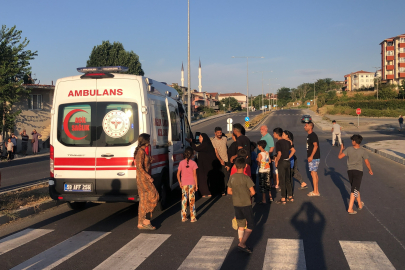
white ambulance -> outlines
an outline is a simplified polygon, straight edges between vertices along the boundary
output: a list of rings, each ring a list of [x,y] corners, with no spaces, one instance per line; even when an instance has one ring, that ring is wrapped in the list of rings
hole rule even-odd
[[[77,68],[83,75],[68,77],[57,80],[54,95],[51,123],[50,148],[50,176],[49,187],[50,195],[54,200],[67,201],[72,209],[83,209],[88,201],[115,202],[129,202],[138,201],[136,178],[136,165],[134,161],[134,152],[139,134],[146,133],[151,135],[151,145],[147,149],[147,153],[155,159],[151,165],[151,173],[161,199],[160,207],[165,204],[169,192],[178,185],[176,174],[179,162],[183,159],[183,151],[188,144],[184,139],[193,137],[183,105],[176,90],[164,84],[145,77],[118,73],[127,71],[127,67],[95,67]]]

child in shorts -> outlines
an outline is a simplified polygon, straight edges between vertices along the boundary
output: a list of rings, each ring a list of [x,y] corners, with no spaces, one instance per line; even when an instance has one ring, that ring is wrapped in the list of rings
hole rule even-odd
[[[252,207],[251,199],[255,194],[254,185],[250,178],[244,174],[244,170],[246,166],[246,159],[243,157],[239,157],[235,159],[235,165],[237,172],[230,177],[228,184],[228,194],[232,195],[232,199],[234,207],[236,220],[238,225],[238,236],[239,240],[238,249],[247,253],[252,253],[252,249],[245,245],[254,227],[254,219]]]
[[[269,195],[269,201],[273,201],[271,193],[270,184],[270,179],[269,174],[271,173],[270,170],[270,158],[269,153],[265,150],[267,143],[265,140],[260,140],[257,144],[257,146],[260,152],[257,158],[257,161],[259,165],[259,180],[260,190],[262,194],[262,199],[261,204],[265,204],[266,202],[266,194],[268,191]]]
[[[247,151],[243,149],[239,149],[237,153],[237,158],[242,157],[246,159],[248,156],[248,155]],[[245,167],[243,173],[248,176],[251,177],[251,168],[249,164],[245,164]],[[237,172],[237,169],[235,165],[231,168],[230,175],[231,176]]]
[[[348,175],[351,186],[350,200],[347,212],[352,215],[358,212],[353,210],[353,206],[356,197],[358,204],[358,210],[362,210],[364,206],[364,202],[361,201],[360,192],[360,187],[362,179],[363,173],[363,166],[362,162],[364,161],[366,165],[369,170],[369,174],[373,176],[373,174],[368,158],[368,152],[364,148],[360,147],[363,138],[360,134],[356,134],[351,137],[353,146],[345,149],[343,144],[341,144],[340,152],[337,158],[341,159],[346,156],[348,157],[347,161],[348,171]]]

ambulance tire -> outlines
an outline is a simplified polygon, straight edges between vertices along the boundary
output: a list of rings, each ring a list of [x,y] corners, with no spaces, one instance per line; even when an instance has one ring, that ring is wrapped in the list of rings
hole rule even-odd
[[[87,202],[72,202],[68,201],[67,203],[70,209],[71,208],[73,210],[77,210],[77,211],[85,209],[86,207]]]
[[[170,180],[169,175],[169,171],[165,169],[162,171],[162,175],[159,190],[159,200],[157,205],[155,209],[155,211],[162,211],[166,208],[169,201],[170,190],[169,183]]]

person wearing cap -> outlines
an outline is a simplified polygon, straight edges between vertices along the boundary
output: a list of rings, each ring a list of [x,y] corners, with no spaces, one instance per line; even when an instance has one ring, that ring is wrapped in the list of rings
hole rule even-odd
[[[337,121],[333,120],[332,123],[332,131],[331,129],[332,135],[332,146],[335,146],[336,135],[338,138],[339,145],[343,144],[342,143],[341,138],[341,129],[342,129],[340,125],[335,122]]]

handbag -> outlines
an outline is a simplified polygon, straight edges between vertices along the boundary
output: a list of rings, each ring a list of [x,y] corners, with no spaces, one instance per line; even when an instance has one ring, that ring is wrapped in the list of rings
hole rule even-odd
[[[31,140],[32,144],[34,144],[35,143],[35,139],[34,138]]]

